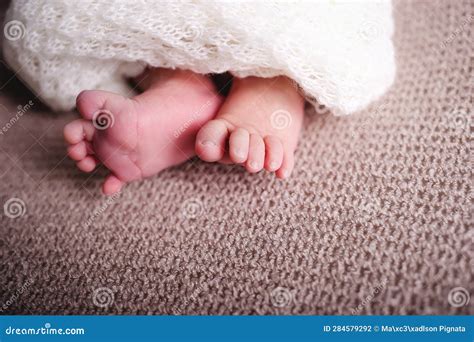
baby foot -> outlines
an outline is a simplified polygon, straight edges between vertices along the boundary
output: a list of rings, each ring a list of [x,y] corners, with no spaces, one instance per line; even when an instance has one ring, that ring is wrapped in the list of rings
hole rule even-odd
[[[223,100],[217,94],[211,81],[204,76],[184,71],[165,71],[158,76],[151,76],[152,80],[147,91],[131,99],[105,91],[84,91],[77,98],[77,108],[83,118],[72,122],[65,126],[64,131],[65,140],[69,144],[68,155],[77,162],[77,168],[90,173],[101,161],[111,172],[103,184],[102,190],[106,194],[112,194],[119,191],[124,183],[152,176],[164,169],[183,162],[194,155],[194,143],[197,132],[203,124],[214,117]]]
[[[201,159],[211,162],[217,161],[243,164],[248,172],[255,173],[264,168],[269,171],[276,172],[277,177],[285,178],[290,175],[294,167],[294,154],[302,124],[304,112],[304,100],[298,93],[291,81],[285,77],[265,78],[248,77],[243,79],[235,79],[230,92],[215,119],[208,122],[201,128],[197,136],[195,149],[197,154]]]

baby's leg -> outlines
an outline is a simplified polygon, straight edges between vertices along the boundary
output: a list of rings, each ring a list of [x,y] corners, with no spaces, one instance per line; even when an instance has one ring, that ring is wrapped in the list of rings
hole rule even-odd
[[[203,124],[213,118],[223,101],[217,93],[212,82],[206,77],[189,71],[157,69],[152,69],[141,78],[141,84],[146,90],[141,94],[133,98],[126,98],[117,94],[99,90],[83,91],[77,98],[77,108],[83,118],[69,123],[64,129],[64,138],[69,145],[68,155],[77,162],[78,168],[86,172],[91,172],[100,161],[112,172],[103,183],[103,192],[108,195],[119,191],[124,183],[151,176],[166,168],[181,163],[194,155],[194,145],[196,134]]]
[[[212,162],[214,161],[231,162],[244,165],[247,170],[252,173],[257,172],[264,168],[270,171],[276,171],[276,175],[280,178],[287,178],[291,173],[294,166],[294,152],[296,148],[304,114],[304,99],[298,92],[294,84],[287,77],[264,78],[249,77],[242,79],[235,79],[230,92],[215,119],[205,124],[198,134],[196,142],[196,152],[201,159]]]

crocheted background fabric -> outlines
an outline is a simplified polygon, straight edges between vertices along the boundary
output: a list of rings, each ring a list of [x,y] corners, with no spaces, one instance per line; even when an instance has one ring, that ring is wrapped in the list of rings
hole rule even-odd
[[[473,314],[474,270],[472,183],[473,82],[473,3],[468,1],[403,1],[395,4],[395,39],[398,74],[392,90],[360,115],[342,118],[327,114],[308,115],[297,154],[297,168],[291,179],[283,183],[264,173],[252,176],[238,168],[191,161],[144,182],[131,184],[117,197],[105,198],[98,193],[102,170],[90,175],[81,174],[67,158],[61,135],[62,126],[74,117],[74,113],[52,114],[3,67],[0,100],[0,188],[1,252],[0,301],[2,313],[69,314],[357,314]]]

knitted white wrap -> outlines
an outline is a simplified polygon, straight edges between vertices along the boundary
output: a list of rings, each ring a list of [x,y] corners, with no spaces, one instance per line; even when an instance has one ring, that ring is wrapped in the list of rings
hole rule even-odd
[[[219,73],[228,71],[239,77],[253,75],[263,77],[283,75],[295,80],[310,103],[324,105],[339,115],[357,111],[386,91],[393,81],[395,73],[394,50],[391,39],[393,28],[391,4],[385,1],[341,2],[335,0],[311,2],[217,2],[213,1],[167,2],[152,0],[34,0],[13,0],[7,15],[4,28],[4,55],[8,63],[42,100],[56,110],[69,110],[74,108],[76,94],[85,89],[103,89],[131,95],[125,78],[137,75],[147,66],[189,69],[199,73]]]

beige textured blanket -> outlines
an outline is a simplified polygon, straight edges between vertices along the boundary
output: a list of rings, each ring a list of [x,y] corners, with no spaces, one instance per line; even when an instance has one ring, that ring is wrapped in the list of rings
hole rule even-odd
[[[392,91],[360,115],[341,119],[327,114],[308,116],[297,155],[297,170],[289,181],[283,183],[264,173],[252,176],[237,168],[207,164],[194,160],[144,182],[128,186],[119,197],[106,199],[98,192],[101,175],[83,175],[67,160],[60,129],[73,115],[51,115],[6,69],[2,68],[0,104],[0,235],[0,308],[3,313],[68,314],[149,314],[473,314],[474,271],[472,184],[473,66],[473,4],[468,1],[406,1],[395,3],[395,38],[399,73]]]

